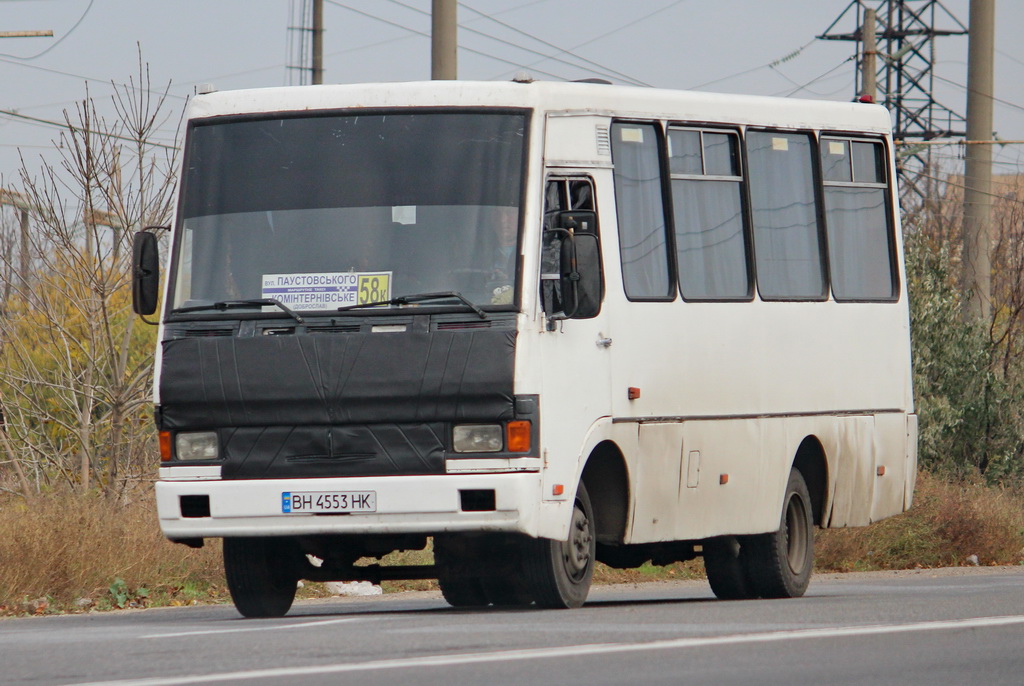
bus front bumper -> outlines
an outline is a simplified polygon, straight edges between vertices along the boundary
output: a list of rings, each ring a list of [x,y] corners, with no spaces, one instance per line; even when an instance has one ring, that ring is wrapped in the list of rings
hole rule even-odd
[[[539,473],[513,473],[306,479],[226,480],[162,480],[155,485],[159,520],[164,536],[173,540],[233,536],[270,536],[336,534],[372,534],[466,532],[474,531],[516,532],[534,536],[551,535],[538,522],[543,511],[556,504],[541,504],[541,478]],[[321,513],[287,512],[284,495],[302,493],[372,493],[375,507],[373,512]]]

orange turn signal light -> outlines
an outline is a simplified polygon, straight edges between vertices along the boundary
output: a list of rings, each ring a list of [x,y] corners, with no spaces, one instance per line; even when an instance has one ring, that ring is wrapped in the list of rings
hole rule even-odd
[[[171,432],[167,431],[161,431],[159,434],[159,444],[161,461],[170,461],[172,458]]]
[[[506,449],[510,452],[528,452],[531,448],[531,423],[526,420],[518,420],[509,422],[506,426]]]

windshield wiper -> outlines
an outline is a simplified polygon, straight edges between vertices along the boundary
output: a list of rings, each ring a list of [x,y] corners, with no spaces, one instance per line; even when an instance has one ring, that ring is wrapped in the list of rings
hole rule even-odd
[[[487,319],[486,312],[466,298],[460,292],[450,291],[444,292],[413,294],[401,296],[387,300],[344,306],[337,308],[339,312],[357,309],[389,305],[407,305],[434,300],[449,299],[456,299],[469,308],[482,319]]]
[[[175,309],[173,313],[182,313],[212,310],[225,311],[229,309],[236,309],[261,305],[270,306],[276,306],[287,314],[300,324],[304,323],[304,319],[296,312],[275,298],[264,298],[262,299],[246,299],[223,301],[208,304],[191,306]]]

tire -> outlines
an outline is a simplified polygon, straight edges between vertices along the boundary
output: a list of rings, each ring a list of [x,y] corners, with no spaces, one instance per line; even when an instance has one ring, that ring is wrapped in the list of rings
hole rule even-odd
[[[745,537],[742,542],[741,557],[746,573],[747,580],[756,596],[766,598],[789,598],[802,596],[807,588],[812,574],[814,550],[814,525],[811,501],[806,484],[800,472],[793,468],[787,486],[779,529],[771,533]]]
[[[482,578],[482,585],[486,596],[490,603],[497,607],[525,607],[533,604],[533,597],[522,578],[511,574],[504,574]]]
[[[568,538],[564,541],[554,541],[546,539],[531,539],[524,542],[523,553],[524,577],[537,605],[546,608],[576,608],[582,606],[588,596],[593,574],[596,549],[595,521],[590,500],[585,487],[581,481],[576,495]]]
[[[457,608],[466,607],[485,607],[488,603],[488,598],[480,579],[475,577],[463,578],[454,578],[439,576],[438,585],[445,600],[450,605]]]
[[[747,579],[745,566],[741,554],[741,545],[735,536],[726,536],[708,540],[703,547],[703,557],[705,569],[710,586],[716,597],[723,600],[737,600],[755,597]]]
[[[466,560],[465,546],[450,548],[452,544],[441,539],[435,538],[434,545],[434,553],[438,576],[438,584],[444,598],[452,607],[485,607],[489,602],[479,574]]]
[[[225,538],[223,542],[223,555],[227,584],[236,608],[243,616],[250,618],[280,617],[285,615],[293,603],[299,578],[299,551],[291,539],[266,537],[252,538]]]

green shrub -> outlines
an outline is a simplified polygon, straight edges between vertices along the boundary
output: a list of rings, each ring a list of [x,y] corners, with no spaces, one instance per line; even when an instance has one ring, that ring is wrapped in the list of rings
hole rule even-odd
[[[1018,480],[1024,472],[1024,425],[1017,410],[1024,398],[1024,389],[1019,378],[995,362],[1004,358],[988,326],[963,320],[961,305],[961,292],[957,283],[958,258],[948,241],[933,241],[925,234],[913,232],[906,237],[907,270],[910,299],[915,401],[919,419],[919,460],[922,467],[958,477],[981,474],[991,482]],[[1015,359],[1011,371],[1020,364]]]

